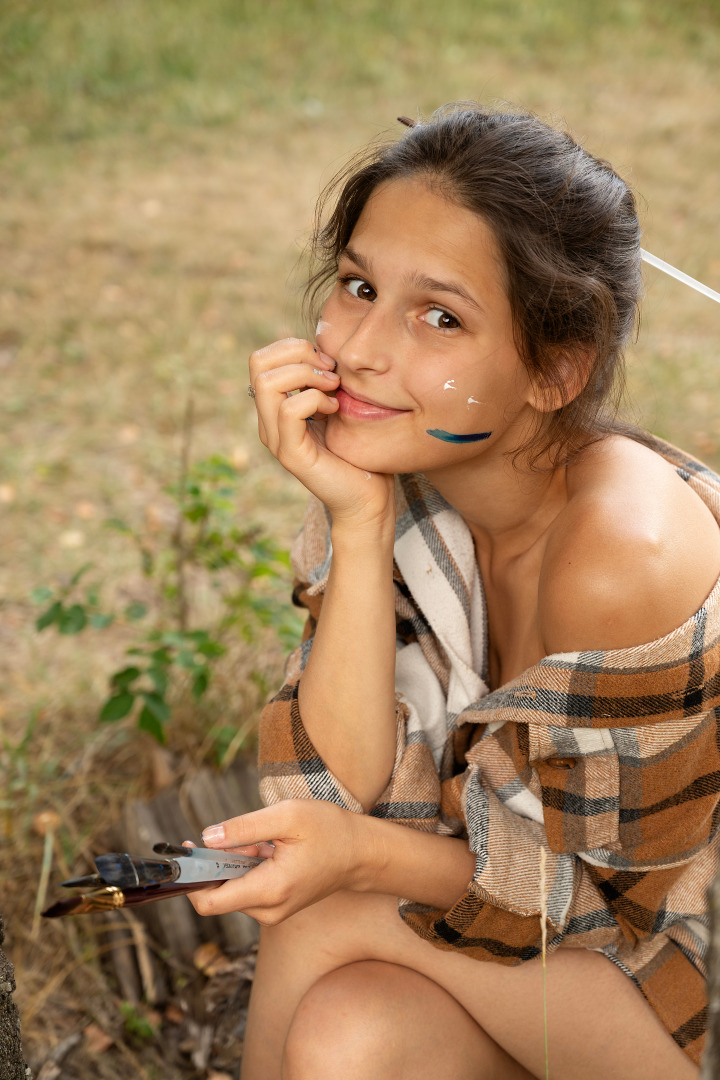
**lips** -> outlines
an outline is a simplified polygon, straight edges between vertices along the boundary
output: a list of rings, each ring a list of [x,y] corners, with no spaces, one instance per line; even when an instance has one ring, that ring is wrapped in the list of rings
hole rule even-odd
[[[377,420],[393,418],[404,414],[411,410],[400,410],[387,407],[354,394],[349,393],[346,389],[339,387],[334,395],[339,403],[339,413],[343,416],[364,420]]]

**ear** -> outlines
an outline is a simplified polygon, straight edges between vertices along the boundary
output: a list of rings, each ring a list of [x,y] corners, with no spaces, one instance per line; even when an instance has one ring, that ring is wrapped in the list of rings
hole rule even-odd
[[[577,398],[584,389],[590,377],[595,359],[595,351],[588,346],[558,347],[553,353],[552,367],[541,376],[537,376],[531,379],[532,404],[539,412],[546,413],[554,412]]]

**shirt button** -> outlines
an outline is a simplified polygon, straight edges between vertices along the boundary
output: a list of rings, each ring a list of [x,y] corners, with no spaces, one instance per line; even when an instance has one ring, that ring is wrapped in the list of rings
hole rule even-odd
[[[571,769],[575,767],[577,762],[577,759],[573,757],[551,757],[546,760],[546,764],[552,768],[561,769]]]

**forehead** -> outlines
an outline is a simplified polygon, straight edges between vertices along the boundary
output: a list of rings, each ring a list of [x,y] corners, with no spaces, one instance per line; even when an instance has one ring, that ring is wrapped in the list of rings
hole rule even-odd
[[[413,263],[406,270],[434,274],[436,269],[482,284],[485,291],[492,282],[504,292],[504,266],[495,235],[491,227],[481,216],[451,200],[435,186],[421,178],[408,178],[389,181],[377,187],[366,203],[352,233],[349,246],[366,258],[376,261]]]

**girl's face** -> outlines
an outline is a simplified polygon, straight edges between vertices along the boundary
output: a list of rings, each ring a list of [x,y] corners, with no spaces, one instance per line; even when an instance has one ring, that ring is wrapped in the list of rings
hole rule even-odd
[[[503,281],[503,269],[492,230],[479,216],[443,198],[419,178],[388,182],[377,189],[367,203],[338,264],[338,280],[324,307],[317,331],[318,346],[337,361],[339,410],[327,421],[326,440],[329,450],[362,469],[387,473],[440,470],[484,458],[488,461],[520,446],[535,427],[538,418],[533,388],[514,344],[510,307]]]

